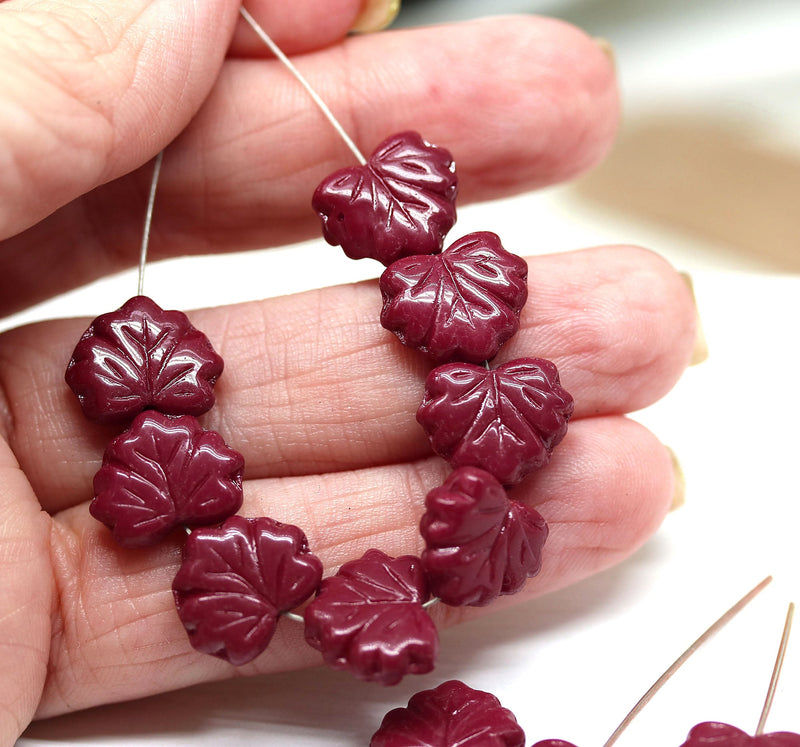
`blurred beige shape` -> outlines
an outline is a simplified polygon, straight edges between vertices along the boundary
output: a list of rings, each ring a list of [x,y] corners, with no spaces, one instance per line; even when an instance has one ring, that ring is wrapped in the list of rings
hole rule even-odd
[[[608,160],[576,184],[579,195],[593,203],[690,232],[740,255],[756,258],[763,270],[800,272],[800,156],[796,153],[771,149],[746,126],[705,118],[671,117],[665,114],[664,118],[633,123],[627,127]]]

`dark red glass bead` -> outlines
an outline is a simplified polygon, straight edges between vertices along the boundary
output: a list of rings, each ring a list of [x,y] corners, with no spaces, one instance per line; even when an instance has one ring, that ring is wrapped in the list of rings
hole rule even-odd
[[[385,270],[380,280],[383,302],[381,325],[395,333],[403,344],[422,351],[437,362],[456,360],[477,363],[492,359],[502,346],[518,329],[520,312],[527,298],[527,265],[524,260],[504,250],[498,236],[490,231],[468,234],[437,255],[418,255],[398,260]]]
[[[124,546],[131,547],[153,544],[168,534],[177,526],[196,526],[217,524],[238,511],[242,502],[243,456],[226,445],[219,433],[202,429],[197,420],[191,416],[170,417],[149,410],[137,416],[130,428],[110,442],[104,455],[103,464],[94,479],[95,496],[90,506],[90,514],[110,528],[116,541]]]
[[[704,722],[693,727],[686,740],[680,747],[800,747],[800,734],[785,732],[776,732],[752,736],[733,726],[718,722]]]
[[[531,747],[577,747],[572,743],[558,739],[546,739],[536,743]]]
[[[436,689],[419,692],[410,699],[406,708],[394,709],[385,716],[380,728],[372,737],[369,747],[524,747],[525,735],[512,713],[501,705],[497,698],[489,693],[472,689],[456,679],[440,684]]]
[[[432,594],[450,605],[485,606],[500,594],[514,594],[522,588],[527,578],[534,576],[540,571],[542,550],[548,533],[547,524],[537,511],[509,499],[504,488],[491,474],[474,467],[465,467],[454,470],[442,486],[431,491],[426,497],[426,511],[421,520],[420,531],[428,546],[421,558]]]
[[[203,653],[215,655],[237,666],[249,662],[265,650],[275,632],[279,614],[295,609],[318,588],[322,574],[322,563],[309,551],[306,537],[299,528],[262,517],[254,519],[232,516],[220,528],[195,530],[188,538],[181,567],[173,583],[173,591],[179,616],[188,633],[192,646]]]
[[[322,220],[324,237],[331,245],[340,245],[348,257],[355,259],[370,257],[387,265],[404,256],[435,253],[441,250],[444,237],[455,222],[456,214],[454,205],[457,189],[457,181],[453,159],[447,150],[426,142],[416,132],[403,132],[389,137],[378,146],[365,165],[342,169],[330,175],[316,188],[311,204]]]
[[[429,437],[433,449],[454,467],[475,466],[490,472],[504,485],[516,484],[532,471],[545,465],[549,460],[552,450],[565,436],[573,408],[573,398],[561,387],[556,366],[545,359],[524,358],[511,361],[491,370],[471,364],[453,363],[437,367],[427,376],[424,397],[417,413],[417,419]]]
[[[418,558],[411,556],[392,558],[378,550],[371,549],[362,558],[344,564],[336,575],[323,580],[318,595],[305,610],[305,636],[308,643],[322,653],[324,661],[333,668],[348,670],[360,679],[388,685],[397,684],[405,674],[425,674],[433,669],[438,650],[438,635],[435,625],[422,605],[430,597],[421,563]]]
[[[148,297],[138,296],[125,303],[119,310],[102,315],[93,321],[76,346],[66,371],[66,381],[77,396],[87,418],[98,423],[122,423],[130,420],[141,411],[152,408],[169,415],[201,415],[214,405],[213,386],[223,370],[223,359],[214,351],[206,336],[192,326],[185,314],[179,311],[164,311]]]

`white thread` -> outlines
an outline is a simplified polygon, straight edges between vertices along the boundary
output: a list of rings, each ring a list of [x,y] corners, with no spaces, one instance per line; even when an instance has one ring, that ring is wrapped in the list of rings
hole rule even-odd
[[[303,616],[290,612],[283,612],[282,615],[287,618],[295,622],[304,623],[305,621]],[[425,610],[429,609],[440,601],[439,597],[434,597],[421,605]]]
[[[361,165],[365,165],[367,160],[347,133],[326,104],[315,90],[289,59],[268,35],[247,10],[242,6],[240,12],[245,21],[250,25],[260,38],[306,90],[320,110],[328,120],[354,155]]]
[[[755,733],[755,737],[763,734],[777,687],[778,681],[784,660],[787,645],[791,629],[795,606],[794,603],[790,603],[788,609],[776,659],[770,680],[767,694]]]
[[[156,193],[164,151],[162,150],[157,155],[155,161],[151,181],[146,213],[140,253],[138,275],[137,295],[142,295],[144,286],[144,275],[147,258],[151,228],[153,211]]]
[[[657,692],[685,662],[692,655],[712,636],[729,622],[756,596],[773,580],[769,575],[728,610],[691,644],[656,681],[641,698],[602,747],[611,747],[635,717],[647,704]]]

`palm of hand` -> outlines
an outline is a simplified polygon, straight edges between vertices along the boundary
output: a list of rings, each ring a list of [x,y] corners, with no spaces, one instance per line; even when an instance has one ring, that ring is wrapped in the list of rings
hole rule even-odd
[[[0,429],[4,438],[0,455],[0,639],[8,652],[0,679],[0,735],[14,737],[34,714],[44,716],[231,675],[230,665],[192,652],[175,613],[170,586],[181,556],[178,541],[145,550],[121,550],[87,512],[92,477],[113,429],[87,424],[63,382],[63,368],[86,320],[64,320],[13,330],[0,337]],[[203,424],[222,433],[246,457],[245,515],[267,515],[305,528],[312,547],[330,569],[375,545],[388,553],[419,552],[418,522],[425,493],[447,474],[414,421],[426,365],[377,325],[380,297],[376,286],[362,284],[190,314],[227,362],[216,405]],[[557,361],[577,405],[572,430],[547,470],[518,488],[514,497],[536,506],[553,527],[544,570],[519,598],[565,586],[620,559],[637,547],[657,526],[671,500],[672,473],[669,455],[653,436],[620,415],[654,401],[670,388],[688,361],[693,340],[694,312],[687,286],[662,260],[639,249],[605,248],[531,261],[531,300],[519,334],[502,350],[498,362],[531,353]],[[237,249],[289,240],[313,229],[304,207],[316,181],[342,160],[341,152],[310,111],[303,114],[318,139],[310,149],[288,150],[282,142],[303,123],[282,130],[290,101],[265,114],[252,107],[253,86],[280,87],[284,78],[271,61],[232,59],[214,84],[225,46],[213,35],[211,12],[198,25],[196,44],[208,43],[207,65],[187,85],[186,107],[164,115],[157,125],[162,144],[178,134],[209,91],[204,107],[167,156],[160,213],[167,229],[153,247],[158,255],[194,249]],[[395,58],[415,59],[424,71],[431,38],[485,55],[512,44],[520,58],[529,54],[531,36],[550,49],[574,50],[550,60],[554,100],[567,101],[578,84],[590,92],[584,110],[572,107],[570,126],[542,120],[536,102],[511,99],[527,113],[516,136],[499,138],[498,124],[443,125],[449,114],[489,94],[482,60],[474,57],[457,79],[435,79],[454,91],[433,107],[420,106],[411,124],[445,145],[456,143],[466,199],[508,191],[556,180],[585,166],[603,152],[613,128],[615,95],[606,59],[588,39],[561,25],[532,20],[523,24],[492,21],[449,35],[430,31],[398,36],[398,46],[382,62],[391,71]],[[4,190],[18,200],[4,217],[0,258],[4,312],[134,258],[128,242],[139,232],[141,202],[119,198],[142,182],[142,172],[83,193],[136,167],[154,151],[133,128],[117,144],[101,169],[71,169],[70,157],[92,147],[83,142],[61,156],[53,179],[40,176],[34,188]],[[430,70],[393,106],[378,107],[381,85],[363,80],[362,137],[373,142],[408,120],[407,103],[423,101]],[[246,673],[273,671],[317,661],[298,628],[281,625],[268,653],[245,668]],[[372,55],[376,40],[364,38],[347,42],[355,71]],[[261,171],[251,169],[252,151],[241,144],[256,121]],[[523,132],[533,120],[541,129],[542,151],[520,145]],[[337,48],[311,56],[307,65],[321,78]],[[439,623],[454,622],[474,613],[440,608],[435,613]],[[293,45],[312,49],[324,44],[320,30]],[[494,101],[526,89],[530,81],[516,80]],[[234,30],[234,3],[223,11],[227,31]],[[477,93],[460,89],[475,67]],[[121,121],[132,112],[124,100],[115,102]],[[99,225],[92,217],[98,209],[115,218]],[[31,157],[10,134],[11,149]],[[20,258],[36,256],[36,273]],[[145,13],[138,29],[154,26]],[[497,35],[486,50],[487,30]],[[592,138],[580,134],[590,121]]]

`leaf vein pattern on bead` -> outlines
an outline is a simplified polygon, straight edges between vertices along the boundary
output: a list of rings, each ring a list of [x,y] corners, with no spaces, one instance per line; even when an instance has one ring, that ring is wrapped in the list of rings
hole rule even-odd
[[[463,317],[473,330],[475,327],[475,321],[472,313],[470,309],[470,305],[465,298],[461,283],[453,271],[446,257],[442,257],[440,261],[443,269],[449,278],[455,291],[456,300],[452,305],[450,309],[443,309],[441,302],[437,305],[437,317],[441,310],[448,311],[451,321],[456,312],[456,308],[460,305],[463,310]],[[444,295],[445,289],[444,280],[440,277],[438,285],[440,293]],[[446,322],[443,326],[448,326]]]

